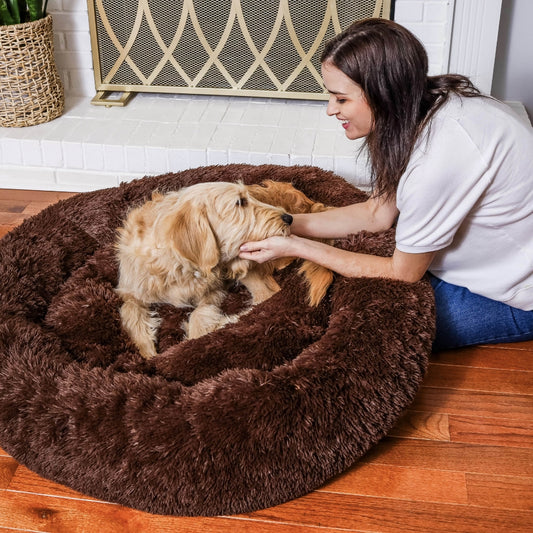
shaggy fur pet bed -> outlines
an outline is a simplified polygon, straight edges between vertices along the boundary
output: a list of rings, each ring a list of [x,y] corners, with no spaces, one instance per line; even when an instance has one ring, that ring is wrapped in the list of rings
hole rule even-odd
[[[120,328],[119,299],[114,291],[118,275],[113,246],[117,229],[129,208],[150,197],[154,188],[164,192],[199,182],[241,180],[247,184],[269,179],[291,182],[313,199],[337,206],[364,200],[364,194],[331,173],[312,167],[291,167],[232,165],[202,168],[135,181],[116,188],[77,195],[30,218],[0,241],[0,445],[15,459],[41,475],[94,497],[159,514],[192,515],[235,514],[272,506],[307,493],[350,466],[387,433],[414,398],[426,369],[434,331],[433,293],[427,281],[411,284],[381,279],[345,279],[337,275],[325,299],[316,309],[306,306],[306,287],[295,263],[276,274],[282,290],[236,323],[196,340],[185,341],[180,327],[185,311],[161,305],[160,355],[150,361],[143,360]],[[386,255],[392,252],[394,237],[391,231],[380,234],[365,233],[335,242],[337,247]],[[244,307],[249,293],[237,286],[226,299],[225,307],[232,312]]]

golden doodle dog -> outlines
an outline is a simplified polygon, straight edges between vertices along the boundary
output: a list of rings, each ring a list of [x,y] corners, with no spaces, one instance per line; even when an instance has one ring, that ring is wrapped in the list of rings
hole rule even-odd
[[[259,264],[239,258],[239,248],[243,242],[259,240],[275,235],[289,235],[292,218],[288,211],[296,213],[327,209],[321,204],[315,203],[289,184],[270,181],[260,185],[246,186],[240,183],[217,182],[196,184],[167,194],[153,193],[151,200],[131,210],[119,232],[116,247],[119,264],[119,278],[117,290],[123,301],[120,311],[122,325],[144,358],[156,356],[156,343],[159,318],[150,308],[151,304],[165,303],[180,307],[193,307],[184,328],[188,338],[194,339],[238,320],[240,315],[226,315],[220,310],[229,282],[240,281],[252,294],[252,305],[262,302],[280,289],[272,275],[275,269],[285,267],[291,260],[281,259],[271,263]],[[300,269],[309,283],[309,303],[316,306],[326,292],[334,276],[329,270],[305,261]]]
[[[281,207],[290,213],[295,214],[318,212],[330,209],[323,204],[312,200],[289,183],[267,180],[259,185],[251,185],[247,188],[255,198],[265,203]],[[312,306],[317,306],[325,295],[333,280],[333,272],[308,260],[302,262],[299,272],[304,275],[308,284],[308,303]],[[261,264],[252,263],[253,274],[263,280],[263,288],[258,282],[257,293],[262,288],[265,292],[264,296],[256,299],[256,294],[251,290],[254,304],[264,300],[281,289],[272,276],[273,271],[283,268],[292,262],[294,258],[280,258],[280,259]]]

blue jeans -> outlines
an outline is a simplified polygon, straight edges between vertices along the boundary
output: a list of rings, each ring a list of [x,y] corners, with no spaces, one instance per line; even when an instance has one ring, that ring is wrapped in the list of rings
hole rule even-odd
[[[533,339],[533,311],[526,311],[515,308],[503,303],[475,294],[465,288],[447,283],[440,279],[430,274],[430,281],[434,290],[436,303],[436,320],[437,324],[436,337],[433,344],[433,350],[437,351],[456,348],[469,345],[524,341]]]

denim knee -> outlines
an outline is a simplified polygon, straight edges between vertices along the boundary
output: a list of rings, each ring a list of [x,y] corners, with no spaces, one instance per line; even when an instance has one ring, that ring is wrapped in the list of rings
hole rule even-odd
[[[514,342],[529,340],[533,339],[533,311],[526,311],[511,307],[506,304],[475,294],[465,288],[450,284],[430,274],[430,281],[435,293],[437,326],[436,331],[436,336],[433,346],[435,351],[485,343]]]

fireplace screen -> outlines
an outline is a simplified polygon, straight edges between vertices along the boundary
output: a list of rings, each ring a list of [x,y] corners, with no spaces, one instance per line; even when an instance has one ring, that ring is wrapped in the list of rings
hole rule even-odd
[[[97,95],[93,103],[124,103],[125,97],[118,101],[106,99],[109,92],[156,92],[317,99],[327,99],[321,80],[319,59],[324,42],[338,33],[356,19],[371,17],[389,18],[391,14],[391,0],[186,0],[179,1],[159,0],[89,0],[88,5]]]

